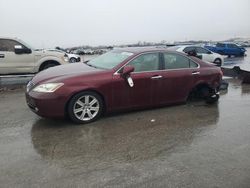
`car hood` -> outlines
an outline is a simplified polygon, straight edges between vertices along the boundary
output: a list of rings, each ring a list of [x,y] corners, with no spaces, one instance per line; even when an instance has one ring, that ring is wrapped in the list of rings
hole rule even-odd
[[[32,81],[35,85],[39,83],[48,81],[49,80],[55,80],[76,76],[93,74],[98,73],[105,71],[104,69],[99,69],[92,67],[89,66],[83,63],[73,63],[75,64],[70,64],[62,65],[50,68],[43,71],[42,71],[35,76],[33,77]]]
[[[37,55],[44,57],[42,56],[51,56],[62,57],[67,53],[57,51],[53,51],[44,49],[37,49],[34,51],[36,56]]]

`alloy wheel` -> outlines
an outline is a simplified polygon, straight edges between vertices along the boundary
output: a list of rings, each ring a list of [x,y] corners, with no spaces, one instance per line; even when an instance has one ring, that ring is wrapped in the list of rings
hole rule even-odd
[[[95,97],[91,95],[85,95],[81,97],[75,102],[75,103],[73,107],[73,112],[76,118],[82,121],[89,121],[96,117],[100,109],[100,105],[99,102],[96,97]]]

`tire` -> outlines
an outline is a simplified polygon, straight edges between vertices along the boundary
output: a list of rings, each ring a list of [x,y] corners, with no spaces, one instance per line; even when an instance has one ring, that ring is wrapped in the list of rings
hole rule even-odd
[[[241,52],[239,56],[241,57],[244,57],[245,55],[245,53],[243,52],[242,53]]]
[[[220,58],[216,58],[214,61],[214,65],[215,64],[220,67],[221,67],[222,64],[222,60]]]
[[[41,71],[46,70],[46,69],[59,65],[56,63],[48,63],[43,66],[42,67],[40,70]]]
[[[219,99],[219,95],[217,94],[213,94],[215,95],[212,95],[208,97],[207,96],[205,100],[207,104],[212,104],[216,103]]]
[[[97,93],[89,91],[85,91],[77,94],[73,96],[69,102],[67,109],[68,114],[71,120],[76,123],[80,124],[84,124],[89,123],[94,121],[100,117],[104,110],[104,107],[102,98]]]
[[[216,103],[219,99],[219,94],[217,94],[215,90],[207,87],[203,87],[200,91],[201,94],[203,99],[204,99],[207,104],[211,104]]]
[[[77,59],[75,58],[70,58],[70,62],[73,63],[77,62]]]

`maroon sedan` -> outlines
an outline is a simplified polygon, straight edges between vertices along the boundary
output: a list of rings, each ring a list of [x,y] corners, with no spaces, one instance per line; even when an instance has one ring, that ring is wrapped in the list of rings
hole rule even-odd
[[[61,117],[68,115],[74,122],[81,123],[87,123],[96,120],[101,114],[109,112],[118,111],[126,109],[135,109],[166,105],[185,102],[191,96],[200,96],[210,103],[217,101],[219,97],[218,90],[221,81],[222,75],[220,68],[196,58],[180,53],[157,48],[125,48],[111,51],[92,60],[86,63],[82,63],[70,64],[51,68],[37,74],[28,84],[26,95],[27,103],[31,110],[37,114],[44,117]]]

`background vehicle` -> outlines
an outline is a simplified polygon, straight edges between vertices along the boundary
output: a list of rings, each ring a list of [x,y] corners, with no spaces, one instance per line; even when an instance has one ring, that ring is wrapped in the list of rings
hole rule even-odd
[[[36,50],[32,48],[21,40],[14,38],[0,38],[0,74],[23,73],[35,73],[48,68],[51,67],[68,63],[68,56],[64,53],[53,51],[40,50]]]
[[[66,113],[74,122],[81,123],[86,123],[94,121],[104,112],[117,111],[127,109],[134,109],[165,105],[184,102],[191,96],[196,96],[201,97],[209,103],[217,102],[219,96],[217,92],[222,78],[222,73],[220,68],[209,63],[206,63],[197,58],[191,57],[184,54],[157,48],[129,48],[127,49],[114,50],[89,61],[88,63],[77,63],[51,68],[36,75],[27,86],[26,98],[28,105],[32,111],[41,116],[48,117],[63,117]]]
[[[245,55],[246,49],[237,45],[234,43],[218,43],[214,46],[208,46],[210,45],[203,46],[206,48],[216,53],[218,53],[222,55],[226,55],[230,57],[231,56],[243,56]]]
[[[71,63],[80,62],[81,61],[81,57],[79,55],[72,53],[67,53],[61,50],[54,49],[50,49],[47,51],[55,51],[63,53],[67,55],[69,59],[70,64]]]
[[[183,52],[187,53],[191,51],[195,51],[196,52],[198,56],[200,56],[202,60],[210,62],[215,64],[219,66],[222,66],[224,62],[224,57],[219,54],[213,52],[209,50],[199,46],[191,45],[183,45],[181,46],[176,46],[168,48],[168,49],[175,50],[179,52]]]

